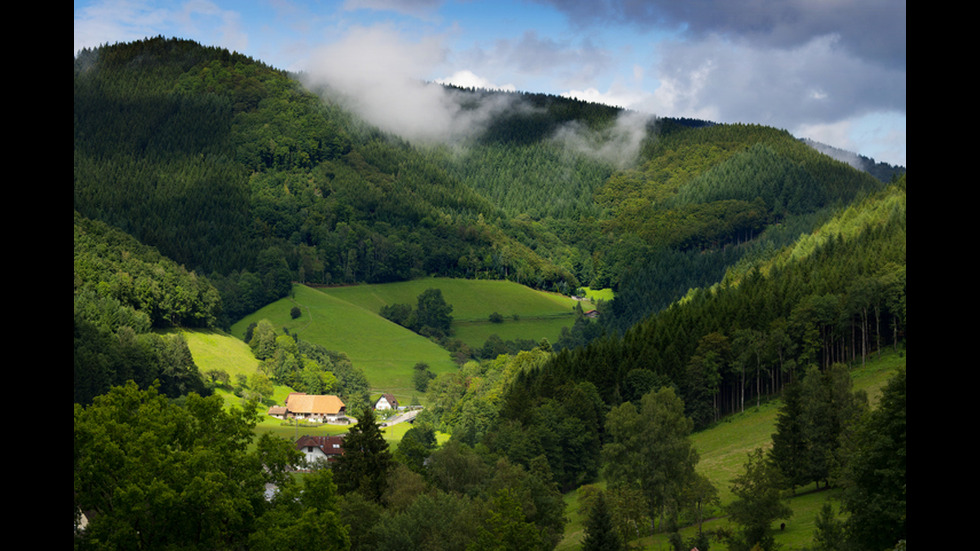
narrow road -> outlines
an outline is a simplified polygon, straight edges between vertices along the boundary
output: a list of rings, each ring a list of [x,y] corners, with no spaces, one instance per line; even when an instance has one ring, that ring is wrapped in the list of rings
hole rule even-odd
[[[396,416],[390,418],[380,425],[383,427],[390,426],[398,423],[405,422],[409,422],[413,421],[416,416],[423,410],[420,409],[411,409],[403,412]]]

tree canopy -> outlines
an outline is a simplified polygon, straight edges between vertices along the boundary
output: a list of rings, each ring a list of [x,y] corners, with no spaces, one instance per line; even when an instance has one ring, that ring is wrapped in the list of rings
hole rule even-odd
[[[266,484],[273,484],[286,494],[295,496],[288,468],[299,463],[300,455],[290,442],[265,434],[255,439],[253,430],[257,417],[254,407],[224,409],[221,398],[189,394],[181,405],[171,401],[153,388],[140,390],[133,382],[96,398],[90,406],[74,405],[74,503],[76,514],[76,544],[81,548],[101,549],[168,548],[199,549],[241,549],[256,533],[272,527],[314,522],[311,517],[282,517],[280,506],[293,507],[292,500],[267,500]],[[333,505],[328,499],[315,506],[328,516],[315,521],[320,527],[337,535],[338,549],[344,548],[346,533],[331,513]],[[79,514],[85,514],[88,524],[79,529]],[[331,483],[327,480],[319,487],[328,495]]]
[[[608,412],[605,428],[610,438],[602,450],[607,476],[613,484],[639,487],[647,501],[651,519],[661,518],[661,530],[666,516],[674,520],[678,514],[683,492],[696,481],[695,472],[698,456],[689,439],[693,424],[684,414],[684,405],[671,388],[666,387],[643,395],[638,408],[628,401]]]

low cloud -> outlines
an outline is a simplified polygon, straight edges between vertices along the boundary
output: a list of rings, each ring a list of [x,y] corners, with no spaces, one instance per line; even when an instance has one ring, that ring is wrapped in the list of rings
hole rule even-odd
[[[436,82],[440,84],[451,85],[463,88],[490,90],[507,91],[512,92],[516,91],[516,87],[512,84],[499,85],[491,82],[487,79],[479,76],[469,70],[461,70],[446,78],[436,79]]]
[[[371,124],[410,140],[429,142],[445,142],[466,139],[483,127],[489,119],[508,107],[504,100],[482,102],[478,107],[463,104],[458,93],[439,84],[425,81],[423,77],[445,66],[447,53],[440,36],[432,36],[415,41],[408,40],[390,26],[351,29],[343,39],[320,49],[313,55],[303,78],[312,89],[328,89],[331,99],[339,101]],[[485,82],[473,73],[459,72],[454,75],[463,79],[456,85],[467,86]]]
[[[405,38],[394,27],[382,26],[352,29],[339,41],[318,50],[312,57],[303,78],[312,89],[326,90],[330,97],[353,111],[372,125],[412,141],[427,142],[463,142],[478,135],[494,118],[517,109],[530,109],[517,94],[491,94],[474,103],[470,94],[442,86],[449,83],[464,88],[512,91],[516,88],[511,84],[499,85],[468,70],[456,71],[449,77],[427,82],[421,78],[447,66],[447,52],[440,37],[433,36],[415,41]],[[553,138],[572,150],[605,160],[618,166],[626,166],[636,159],[650,116],[626,111],[614,124],[599,135],[578,124],[569,124],[559,130]]]
[[[553,139],[561,143],[570,150],[610,164],[618,168],[625,168],[634,164],[638,159],[641,146],[648,135],[648,130],[655,120],[653,116],[633,111],[623,111],[610,127],[600,132],[593,131],[575,123],[566,124],[555,133]]]

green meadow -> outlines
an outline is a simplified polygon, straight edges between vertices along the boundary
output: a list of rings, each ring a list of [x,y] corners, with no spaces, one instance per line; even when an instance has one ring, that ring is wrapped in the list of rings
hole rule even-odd
[[[435,343],[381,317],[378,313],[382,306],[394,304],[416,304],[418,295],[430,288],[440,289],[446,302],[453,306],[454,336],[473,348],[481,347],[491,335],[496,334],[504,340],[524,339],[538,341],[544,338],[554,341],[559,338],[562,328],[571,326],[575,321],[574,308],[578,302],[562,295],[539,291],[508,281],[426,278],[404,282],[322,288],[316,289],[300,285],[294,285],[292,296],[270,304],[234,324],[231,332],[241,339],[248,324],[267,318],[279,330],[285,328],[300,338],[346,354],[354,365],[364,370],[374,393],[390,392],[407,404],[415,395],[411,379],[413,365],[425,361],[436,374],[457,369],[448,352]],[[488,318],[495,311],[503,316],[503,323],[491,323]],[[301,309],[301,317],[291,319],[290,311],[295,305]],[[588,311],[594,304],[585,300],[581,306]]]
[[[181,331],[192,353],[194,360],[202,375],[211,370],[218,370],[225,371],[234,382],[236,375],[243,374],[247,376],[255,372],[259,364],[258,360],[254,356],[250,347],[241,340],[221,331]]]
[[[452,306],[454,336],[473,348],[481,347],[491,335],[496,334],[504,340],[527,339],[537,341],[545,337],[553,342],[557,340],[563,327],[570,327],[574,322],[575,300],[559,294],[534,290],[514,282],[499,280],[470,280],[443,278],[425,278],[404,282],[324,288],[319,291],[376,313],[385,305],[404,304],[416,305],[418,295],[430,288],[440,289],[447,304]],[[503,317],[503,323],[491,323],[488,318],[495,312]],[[586,310],[595,306],[586,300],[581,306]]]
[[[447,351],[431,341],[384,319],[375,312],[358,305],[308,287],[295,285],[292,296],[270,304],[236,323],[232,328],[232,333],[241,339],[249,323],[267,319],[280,331],[282,327],[300,338],[346,354],[354,365],[364,370],[373,393],[389,392],[406,403],[410,402],[414,394],[412,380],[413,366],[418,362],[428,363],[433,372],[440,373],[457,369]],[[290,311],[293,306],[300,306],[301,316],[295,320],[291,318]]]
[[[419,362],[426,362],[436,374],[458,369],[448,352],[435,343],[381,317],[378,312],[382,306],[392,304],[415,304],[419,294],[430,288],[440,289],[446,302],[453,306],[454,336],[474,348],[482,346],[493,333],[505,340],[557,340],[563,327],[570,327],[574,322],[574,307],[578,302],[562,295],[534,290],[513,282],[505,281],[426,278],[405,282],[314,289],[296,284],[291,296],[268,305],[234,324],[230,336],[221,332],[184,332],[201,373],[214,369],[224,370],[234,379],[237,374],[252,374],[258,365],[248,346],[241,340],[248,324],[267,318],[280,333],[283,328],[300,338],[346,354],[354,364],[366,373],[374,397],[387,391],[406,404],[418,397],[412,383],[413,366]],[[492,323],[488,319],[495,311],[503,316],[503,323]],[[294,320],[289,312],[295,305],[300,308],[301,316]],[[277,387],[276,403],[282,403],[286,391]],[[586,311],[595,305],[585,300],[581,305]],[[263,427],[276,432],[277,428]]]

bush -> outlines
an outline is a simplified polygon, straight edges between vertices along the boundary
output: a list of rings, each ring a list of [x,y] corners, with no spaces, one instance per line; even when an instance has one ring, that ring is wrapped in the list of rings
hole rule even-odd
[[[300,317],[301,315],[301,309],[297,306],[295,306],[291,308],[290,313],[292,319],[296,319]]]
[[[502,315],[501,314],[497,312],[493,312],[493,313],[489,315],[489,321],[496,324],[503,323],[504,319]]]

